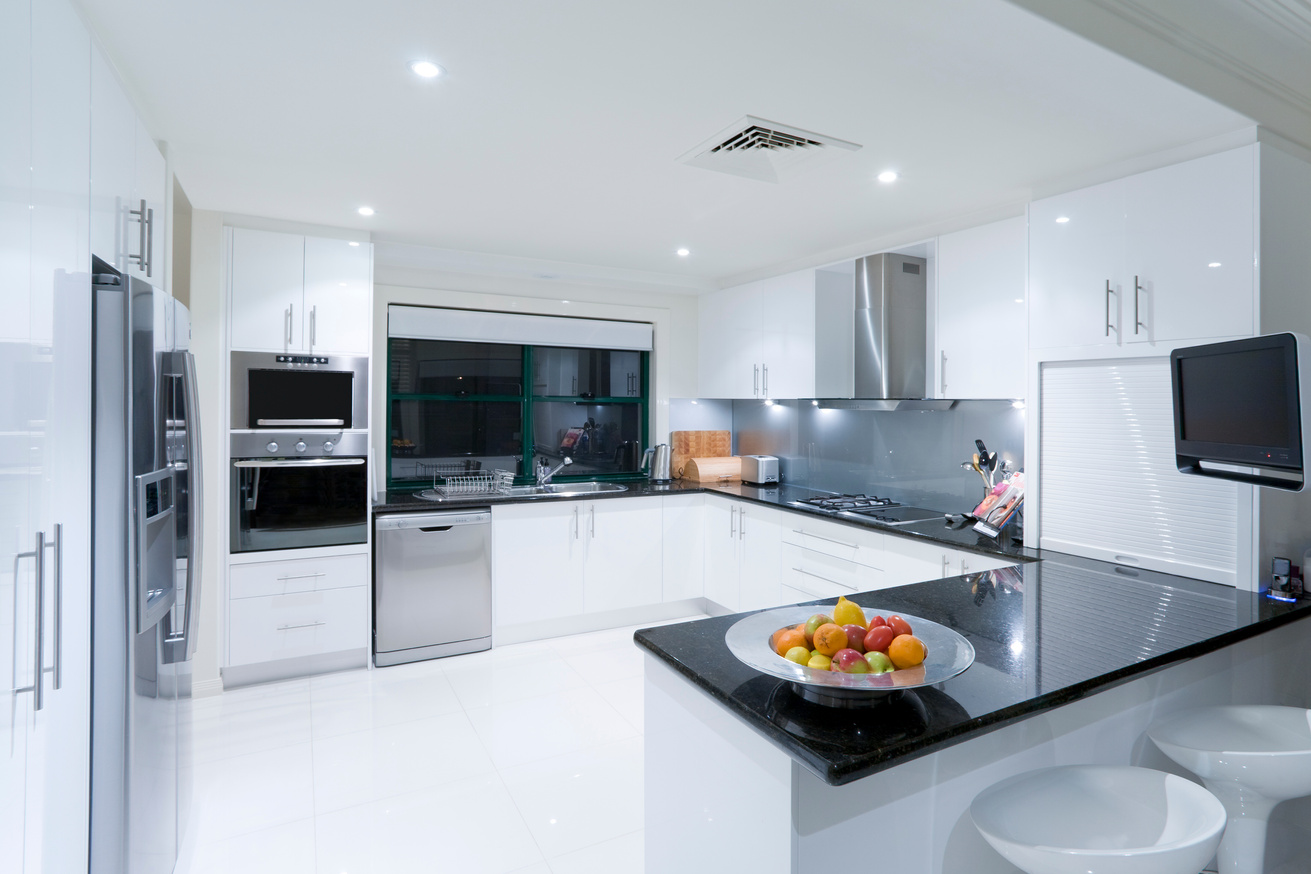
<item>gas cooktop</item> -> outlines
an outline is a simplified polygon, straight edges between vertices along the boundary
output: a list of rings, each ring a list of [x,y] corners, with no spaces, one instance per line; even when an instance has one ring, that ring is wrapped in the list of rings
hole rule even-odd
[[[943,513],[915,507],[908,507],[888,498],[861,494],[843,494],[839,495],[827,495],[791,502],[795,506],[831,515],[852,516],[893,526],[904,525],[935,519],[944,519]]]

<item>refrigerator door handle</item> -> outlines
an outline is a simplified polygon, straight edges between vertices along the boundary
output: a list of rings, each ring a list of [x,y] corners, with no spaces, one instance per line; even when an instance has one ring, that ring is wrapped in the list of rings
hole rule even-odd
[[[188,520],[188,549],[185,591],[185,604],[181,631],[166,636],[166,642],[183,648],[178,661],[185,661],[195,654],[196,642],[193,628],[197,628],[202,569],[203,511],[203,466],[194,354],[188,351],[182,355],[184,408],[186,420],[187,450],[187,469],[189,477]]]

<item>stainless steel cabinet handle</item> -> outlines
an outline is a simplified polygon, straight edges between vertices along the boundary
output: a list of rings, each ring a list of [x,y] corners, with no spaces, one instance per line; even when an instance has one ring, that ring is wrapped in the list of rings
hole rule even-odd
[[[753,396],[759,396],[760,393],[759,388],[759,365],[753,365]]]
[[[740,540],[744,539],[745,533],[745,527],[746,511],[744,507],[739,509],[739,538]]]
[[[326,622],[322,621],[309,622],[311,623],[282,625],[277,627],[276,630],[281,631],[317,627],[326,625]]]
[[[147,210],[146,227],[147,235],[145,248],[143,252],[145,259],[145,269],[146,275],[149,279],[153,274],[153,209]]]
[[[335,458],[321,457],[311,458],[277,459],[241,459],[233,462],[234,467],[239,469],[254,468],[258,469],[263,468],[328,467],[335,466],[357,466],[365,464],[365,459],[356,457]]]
[[[792,529],[794,533],[831,543],[848,547],[854,549],[858,549],[860,545],[825,537],[806,531],[799,529]]]
[[[325,576],[324,572],[295,575],[290,575],[282,576],[277,579],[280,581],[286,581],[300,579],[310,579]]]
[[[1135,275],[1134,280],[1135,285],[1134,292],[1134,315],[1135,321],[1134,332],[1137,336],[1140,327],[1145,330],[1147,327],[1145,323],[1141,321],[1139,301],[1140,293],[1143,289],[1139,280],[1139,276]]]
[[[579,528],[579,516],[578,509],[575,505],[574,510],[574,534],[575,540],[578,540],[580,535]]]
[[[947,388],[946,371],[947,356],[945,350],[941,352],[940,375],[940,392],[945,397]]]
[[[767,365],[761,364],[762,372],[762,391],[765,398],[769,398],[768,379],[768,370]]]
[[[945,552],[942,556],[942,573],[944,577],[949,576],[949,556]]]
[[[38,531],[35,536],[34,559],[35,566],[34,575],[34,603],[35,625],[34,658],[34,690],[35,710],[39,711],[43,708],[44,698],[44,684],[43,680],[44,668],[44,595],[45,545],[44,532]]]
[[[591,505],[589,508],[589,536],[593,538],[595,537],[595,506]]]
[[[45,545],[52,548],[54,555],[53,630],[54,690],[60,690],[62,681],[62,524],[57,522],[54,526],[54,537],[52,542]]]
[[[734,506],[730,506],[730,539],[736,536],[736,514],[737,508]]]
[[[962,575],[966,573],[968,567],[966,559],[962,559],[960,567]]]
[[[854,591],[855,587],[799,568],[794,567],[792,570],[797,573],[812,577],[841,587],[850,590]]]
[[[311,307],[310,320],[310,328],[309,349],[312,353],[316,340],[316,318],[317,306]]]
[[[292,341],[292,319],[293,305],[289,305],[286,311],[285,322],[285,342],[287,347],[290,348]]]
[[[129,262],[135,262],[139,269],[145,273],[147,277],[151,277],[151,260],[149,256],[149,249],[153,244],[153,232],[150,227],[153,222],[153,209],[147,209],[146,201],[143,197],[139,202],[139,209],[129,210],[129,216],[134,217],[139,224],[139,253],[135,255],[129,253],[127,257]]]
[[[1116,293],[1111,289],[1109,278],[1105,284],[1105,336],[1109,337],[1111,331],[1113,327],[1111,323],[1111,317],[1110,304],[1111,296]],[[1116,330],[1118,335],[1118,327]]]

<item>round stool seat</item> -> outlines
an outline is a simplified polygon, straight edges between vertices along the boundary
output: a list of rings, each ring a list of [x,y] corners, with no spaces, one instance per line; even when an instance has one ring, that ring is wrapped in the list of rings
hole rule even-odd
[[[1224,805],[1230,820],[1218,853],[1219,869],[1224,874],[1258,874],[1263,871],[1267,823],[1272,809],[1278,802],[1311,794],[1311,711],[1299,708],[1268,705],[1227,705],[1183,711],[1150,726],[1147,735],[1170,759],[1196,774]]]
[[[1008,778],[979,793],[969,809],[979,833],[1005,858],[1028,874],[1197,874],[1215,852],[1225,827],[1225,810],[1218,800],[1204,788],[1176,775],[1136,767],[1079,765],[1040,769]]]

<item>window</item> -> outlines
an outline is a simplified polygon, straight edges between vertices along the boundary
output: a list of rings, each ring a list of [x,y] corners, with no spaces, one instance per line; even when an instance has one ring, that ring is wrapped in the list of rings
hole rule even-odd
[[[430,487],[434,478],[499,469],[513,471],[522,482],[534,478],[532,466],[542,458],[554,466],[566,455],[574,462],[559,478],[637,475],[648,428],[648,352],[391,337],[388,348],[388,489]]]

